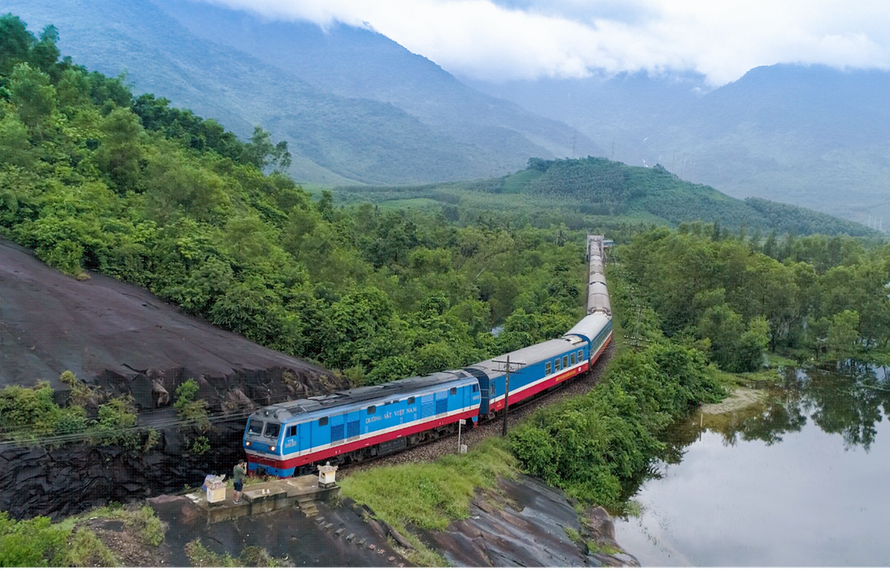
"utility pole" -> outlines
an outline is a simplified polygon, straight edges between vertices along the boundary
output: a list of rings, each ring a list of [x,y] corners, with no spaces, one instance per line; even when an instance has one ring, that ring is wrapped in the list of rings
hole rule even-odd
[[[502,436],[506,437],[507,433],[508,410],[509,402],[509,384],[511,371],[518,371],[521,367],[525,366],[525,362],[513,362],[512,364],[519,366],[516,370],[511,370],[510,354],[508,354],[505,361],[493,360],[493,362],[505,364],[505,383],[504,406]]]

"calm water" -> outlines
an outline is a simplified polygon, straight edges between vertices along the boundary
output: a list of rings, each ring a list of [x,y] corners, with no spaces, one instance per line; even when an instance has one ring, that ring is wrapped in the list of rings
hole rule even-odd
[[[771,390],[768,402],[734,414],[706,417],[683,423],[672,430],[674,458],[657,466],[662,478],[646,481],[634,498],[642,505],[641,516],[615,520],[617,541],[644,566],[890,566],[890,422],[885,417],[890,408],[890,383],[883,368],[858,366],[842,373],[788,371],[782,390]]]

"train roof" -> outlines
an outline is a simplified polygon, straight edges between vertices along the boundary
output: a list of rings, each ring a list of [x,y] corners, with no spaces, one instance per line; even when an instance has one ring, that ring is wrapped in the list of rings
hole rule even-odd
[[[402,379],[375,386],[365,386],[314,397],[275,404],[263,408],[253,413],[250,417],[273,417],[282,421],[290,417],[315,412],[321,412],[338,407],[375,401],[384,401],[410,396],[418,396],[455,385],[465,384],[468,379],[476,381],[475,377],[462,370],[449,370],[428,375]]]
[[[530,365],[553,357],[558,354],[571,350],[580,343],[581,339],[561,338],[550,340],[527,347],[468,366],[465,368],[480,370],[488,374],[489,378],[500,376],[506,369],[506,362],[508,355],[510,359],[511,374],[515,371],[521,370],[520,366]]]
[[[572,335],[580,336],[588,340],[592,340],[603,328],[607,322],[612,319],[605,314],[600,312],[595,312],[586,316],[566,333],[567,336]]]

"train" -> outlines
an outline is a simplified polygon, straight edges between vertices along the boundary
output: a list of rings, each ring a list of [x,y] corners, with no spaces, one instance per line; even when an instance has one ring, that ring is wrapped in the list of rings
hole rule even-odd
[[[242,443],[250,472],[284,478],[311,473],[321,463],[348,464],[394,453],[458,431],[460,425],[471,427],[504,413],[506,407],[515,405],[588,371],[612,341],[611,309],[605,280],[603,236],[588,236],[586,257],[589,262],[587,301],[587,315],[560,338],[549,340],[458,369],[392,381],[380,385],[360,387],[320,396],[268,405],[250,414],[244,429]]]

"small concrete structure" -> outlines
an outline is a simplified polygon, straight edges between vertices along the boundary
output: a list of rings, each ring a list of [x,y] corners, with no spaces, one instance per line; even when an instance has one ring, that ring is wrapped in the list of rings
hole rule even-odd
[[[329,462],[326,462],[326,465],[318,467],[319,474],[318,479],[319,487],[326,489],[331,488],[336,486],[335,475],[338,468],[337,466],[331,466]]]
[[[204,487],[206,491],[206,499],[208,503],[213,504],[224,501],[226,496],[226,485],[224,481],[225,476],[207,475],[204,482]]]
[[[202,510],[206,512],[208,525],[221,521],[270,512],[276,510],[295,507],[301,508],[310,514],[309,507],[314,507],[314,501],[325,501],[339,496],[339,486],[335,484],[322,488],[319,477],[309,475],[300,477],[273,480],[244,486],[241,503],[237,504],[233,503],[233,489],[224,486],[225,498],[220,502],[212,502],[208,500],[210,492],[195,492],[185,495]]]

